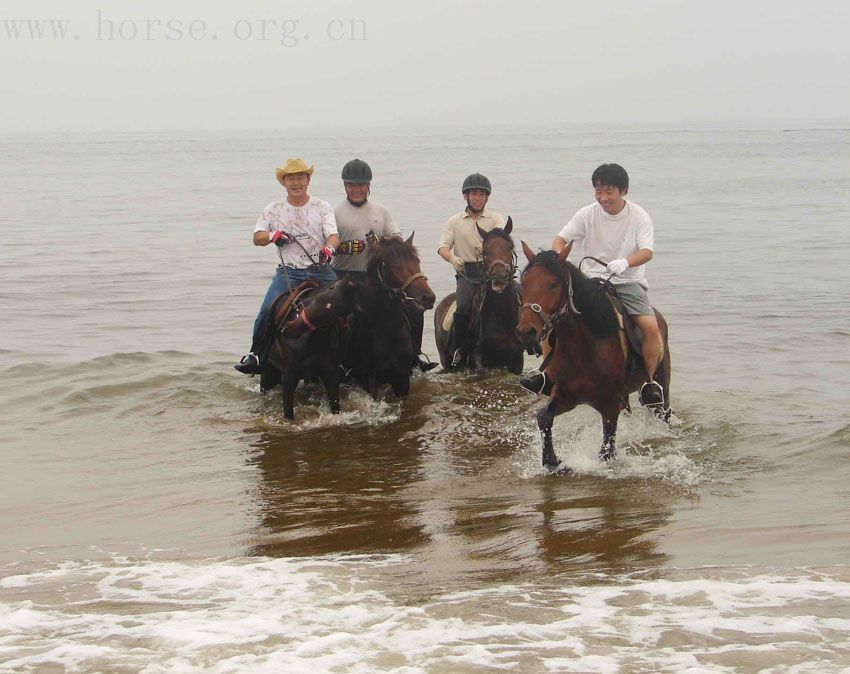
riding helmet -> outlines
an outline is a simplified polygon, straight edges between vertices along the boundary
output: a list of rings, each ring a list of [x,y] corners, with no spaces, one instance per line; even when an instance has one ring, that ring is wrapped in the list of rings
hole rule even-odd
[[[371,169],[367,163],[359,159],[353,159],[346,163],[343,168],[341,176],[344,183],[361,184],[365,184],[371,182],[372,178],[372,173]]]
[[[468,176],[464,181],[462,187],[462,193],[465,194],[470,190],[475,189],[479,189],[484,191],[490,196],[492,189],[489,179],[485,176],[479,173],[475,173]]]

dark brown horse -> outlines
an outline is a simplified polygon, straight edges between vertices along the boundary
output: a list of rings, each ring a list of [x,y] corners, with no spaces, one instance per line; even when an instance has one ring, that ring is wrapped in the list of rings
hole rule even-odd
[[[560,464],[553,450],[551,429],[555,417],[583,403],[592,406],[603,418],[603,441],[599,456],[605,461],[614,455],[617,424],[620,411],[628,406],[628,394],[637,390],[647,377],[640,355],[629,347],[613,304],[600,281],[588,278],[566,260],[567,250],[560,254],[550,250],[535,255],[523,241],[523,251],[529,262],[522,275],[523,303],[517,332],[528,349],[539,352],[542,344],[544,356],[543,372],[552,384],[549,403],[536,414],[543,441],[542,463],[552,470]],[[671,371],[667,323],[656,309],[656,313],[665,353],[654,378],[662,387],[667,407],[655,406],[651,411],[664,420],[669,419],[669,392]]]
[[[324,386],[332,413],[340,413],[339,386],[341,370],[342,347],[346,322],[355,306],[356,288],[351,281],[338,281],[329,285],[317,288],[313,282],[307,282],[294,291],[298,298],[287,304],[288,293],[277,299],[270,309],[271,325],[275,338],[267,363],[261,376],[261,389],[266,390],[282,383],[284,418],[294,420],[294,395],[300,380],[313,381],[320,380]]]
[[[517,267],[514,244],[511,238],[512,222],[510,216],[504,229],[496,228],[488,232],[475,225],[482,240],[482,279],[473,298],[472,322],[469,332],[471,344],[467,361],[480,373],[487,367],[505,367],[514,374],[522,373],[524,360],[523,346],[517,336],[516,330],[520,307],[520,291],[514,280]],[[442,299],[435,311],[435,336],[441,363],[445,370],[451,367],[453,349],[450,322],[454,319],[448,314],[454,312],[455,292]]]
[[[407,240],[394,236],[384,236],[370,244],[371,254],[365,278],[356,280],[358,295],[358,308],[353,317],[349,343],[344,361],[354,380],[373,396],[377,396],[379,386],[389,384],[397,397],[409,393],[411,370],[418,363],[422,318],[422,313],[434,306],[435,296],[421,270],[421,264],[411,235]],[[412,324],[418,325],[419,329],[412,329]]]

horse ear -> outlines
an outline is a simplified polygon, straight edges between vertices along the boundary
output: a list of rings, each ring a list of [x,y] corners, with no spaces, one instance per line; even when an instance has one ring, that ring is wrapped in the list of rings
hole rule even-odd
[[[521,241],[523,251],[527,259],[531,261],[535,258],[535,254],[524,241]]]
[[[406,243],[412,246],[415,233],[415,229],[411,234],[409,238],[405,240]]]
[[[566,260],[571,252],[572,246],[572,241],[570,241],[564,248],[562,251],[557,254],[558,259],[562,262]]]
[[[507,234],[510,235],[512,228],[513,225],[511,216],[508,216],[506,225],[505,226],[503,231]]]
[[[482,239],[486,238],[487,232],[484,230],[476,223],[476,228],[479,234],[479,235]]]

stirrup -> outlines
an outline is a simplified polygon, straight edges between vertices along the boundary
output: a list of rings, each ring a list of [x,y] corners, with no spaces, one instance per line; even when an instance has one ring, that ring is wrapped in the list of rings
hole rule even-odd
[[[644,406],[655,405],[664,405],[664,396],[663,389],[659,383],[653,380],[644,383],[641,388],[639,394],[639,403]]]
[[[531,370],[520,378],[520,385],[525,389],[536,394],[541,394],[546,387],[547,379],[545,372],[538,370]]]
[[[457,348],[454,352],[451,364],[451,367],[459,367],[463,364],[464,356],[465,355],[462,348]]]

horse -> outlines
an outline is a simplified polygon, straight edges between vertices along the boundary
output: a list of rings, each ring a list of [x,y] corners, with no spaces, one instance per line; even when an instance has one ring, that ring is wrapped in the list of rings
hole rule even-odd
[[[300,380],[323,382],[332,414],[340,413],[339,388],[344,325],[355,307],[356,287],[351,281],[338,281],[326,286],[319,286],[315,281],[306,281],[291,293],[286,293],[277,298],[270,308],[270,327],[274,334],[274,341],[261,377],[261,388],[266,391],[278,383],[282,383],[283,409],[284,418],[294,420],[294,395]]]
[[[529,264],[522,273],[523,302],[517,332],[529,352],[546,352],[542,369],[547,379],[553,383],[548,404],[537,412],[537,421],[543,440],[542,459],[543,466],[553,471],[560,464],[553,450],[551,429],[555,417],[583,403],[592,406],[602,416],[603,434],[600,458],[606,461],[614,456],[617,424],[620,411],[629,408],[628,395],[637,390],[647,377],[639,351],[630,348],[623,329],[629,321],[616,311],[603,281],[589,278],[566,259],[569,249],[559,253],[547,251],[536,254],[523,242],[522,247]],[[654,309],[664,346],[664,354],[653,378],[662,386],[664,404],[649,406],[655,415],[666,422],[670,419],[669,398],[671,371],[667,323],[659,311]]]
[[[412,368],[418,363],[419,348],[418,337],[421,333],[422,314],[434,306],[435,296],[421,270],[421,264],[411,235],[407,240],[391,235],[371,239],[369,260],[365,276],[357,280],[358,308],[354,314],[344,363],[354,380],[372,396],[377,398],[379,385],[389,384],[396,397],[408,395]]]
[[[475,225],[482,240],[482,266],[483,276],[474,296],[469,334],[472,342],[467,362],[472,364],[477,372],[482,373],[485,367],[505,367],[514,374],[521,374],[524,362],[523,345],[516,332],[520,306],[520,291],[514,280],[517,268],[515,249],[511,238],[512,220],[509,216],[505,228],[495,228],[488,232]],[[452,293],[442,299],[435,311],[435,336],[441,363],[444,369],[450,369],[452,360],[452,325],[456,293]]]

